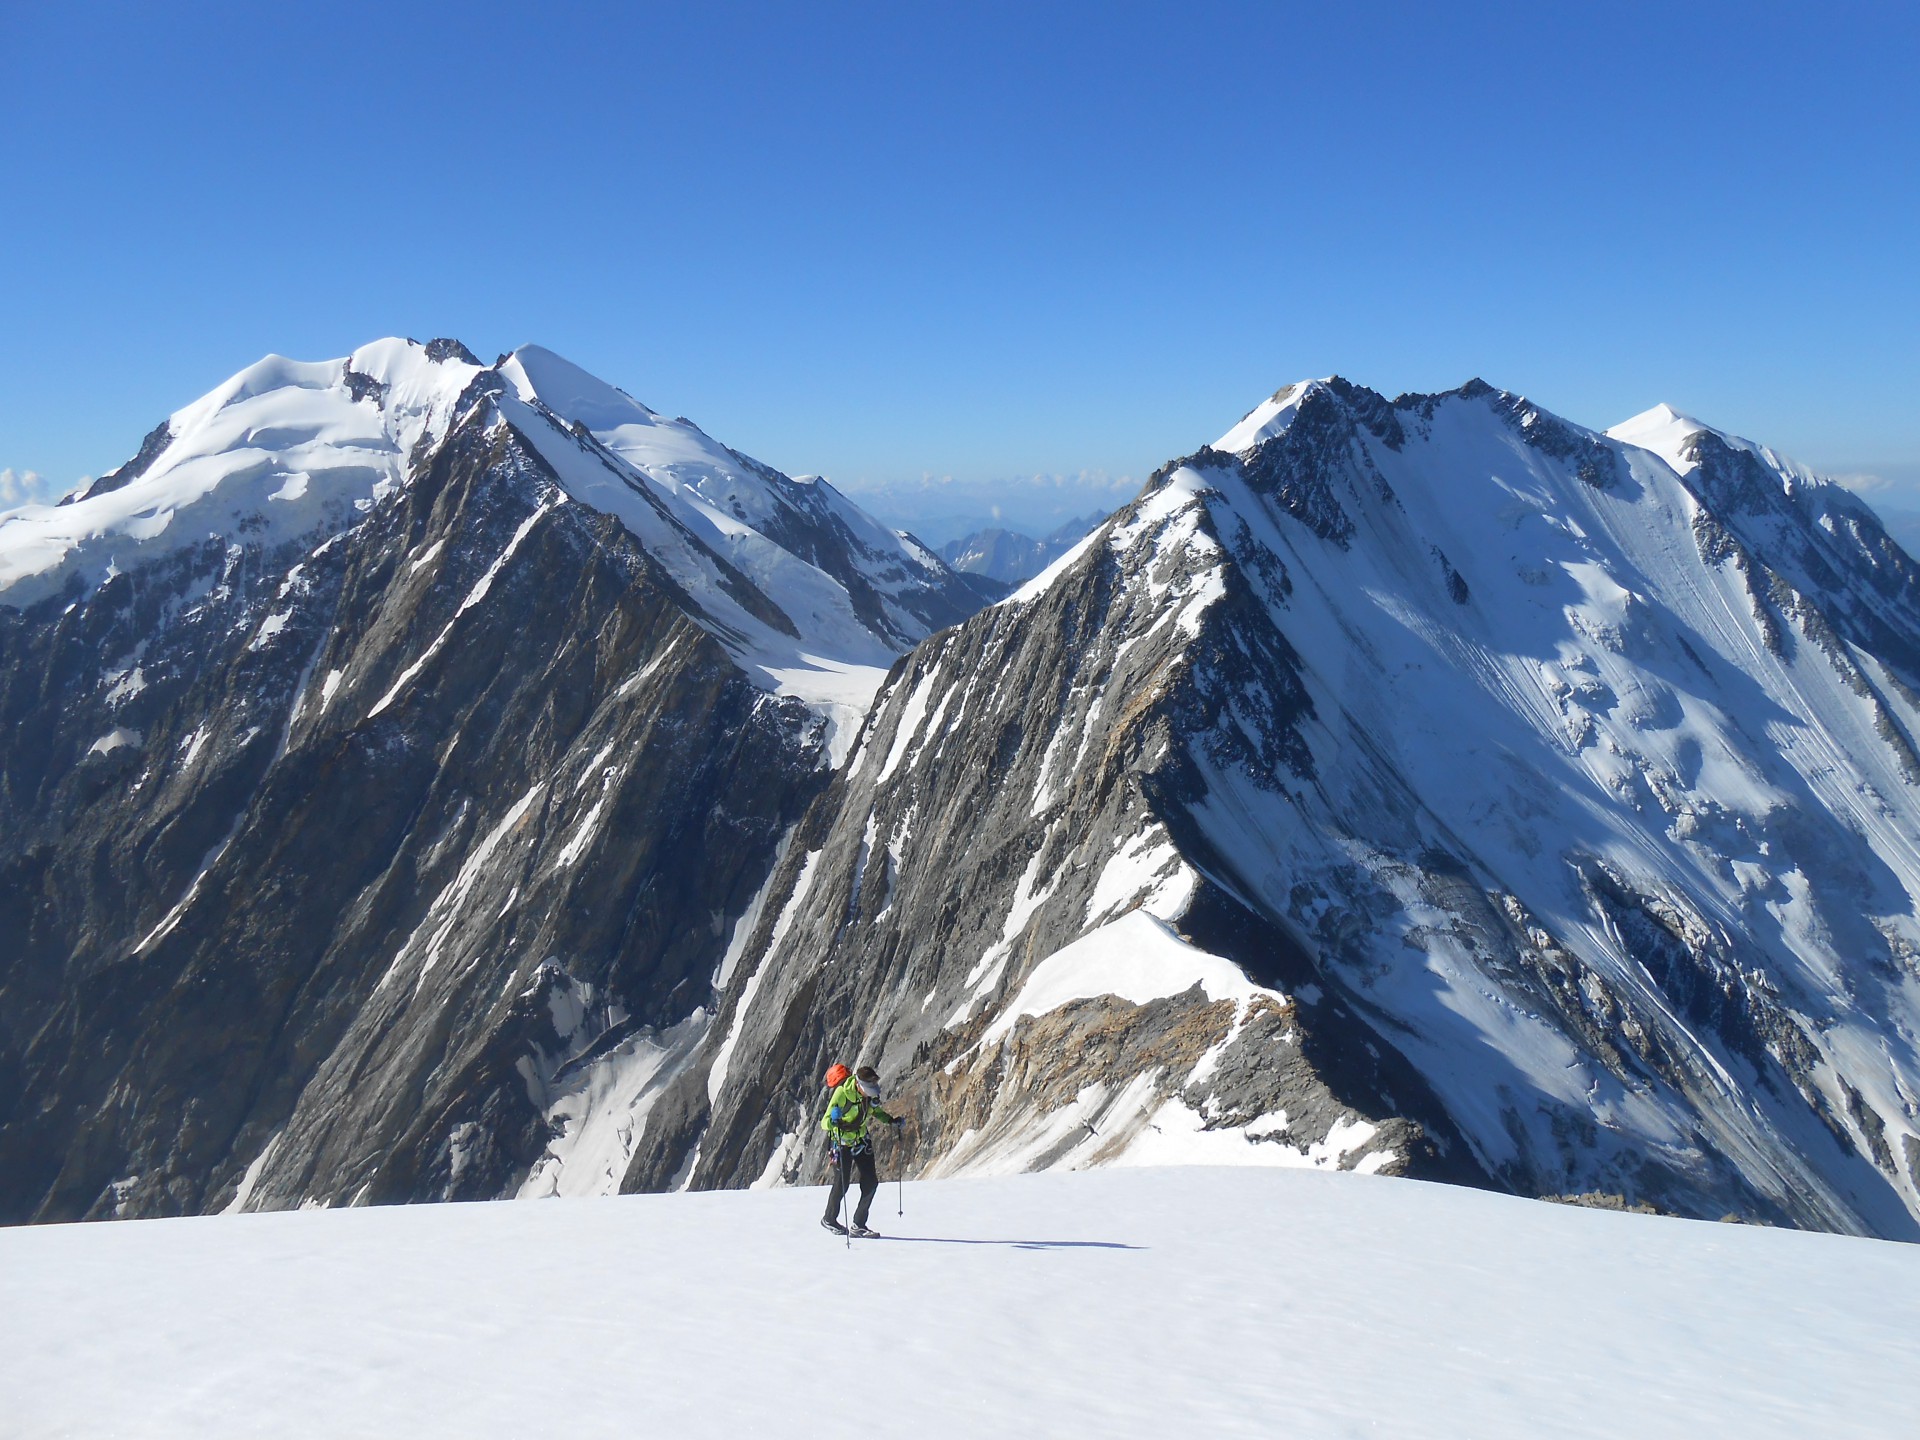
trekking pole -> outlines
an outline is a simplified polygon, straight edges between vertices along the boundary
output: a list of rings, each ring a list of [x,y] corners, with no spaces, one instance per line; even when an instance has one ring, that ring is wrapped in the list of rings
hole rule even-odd
[[[850,1157],[845,1157],[842,1151],[836,1150],[836,1163],[840,1170],[840,1178],[844,1183],[840,1208],[840,1216],[842,1223],[846,1249],[850,1251],[851,1231],[848,1222],[849,1217],[847,1212],[848,1192],[851,1187],[851,1175],[846,1168],[846,1160]]]

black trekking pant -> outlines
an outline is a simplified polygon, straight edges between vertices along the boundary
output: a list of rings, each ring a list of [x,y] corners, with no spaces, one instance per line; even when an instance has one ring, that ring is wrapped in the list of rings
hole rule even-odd
[[[856,1148],[833,1146],[830,1152],[834,1169],[824,1218],[838,1222],[841,1204],[851,1181],[857,1171],[860,1188],[860,1196],[852,1217],[854,1226],[865,1226],[878,1185],[874,1157],[870,1144],[863,1144]]]

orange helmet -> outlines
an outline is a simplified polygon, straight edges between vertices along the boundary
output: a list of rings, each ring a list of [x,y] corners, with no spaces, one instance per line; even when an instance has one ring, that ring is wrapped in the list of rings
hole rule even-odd
[[[835,1063],[827,1071],[825,1077],[825,1084],[829,1087],[837,1087],[848,1079],[851,1072],[843,1063]]]

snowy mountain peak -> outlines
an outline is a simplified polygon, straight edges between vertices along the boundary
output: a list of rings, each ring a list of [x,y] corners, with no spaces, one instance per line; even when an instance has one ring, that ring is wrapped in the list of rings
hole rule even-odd
[[[1896,1235],[1920,1234],[1920,1061],[1909,1039],[1920,1015],[1920,574],[1853,499],[1765,452],[1663,408],[1605,436],[1484,383],[1392,400],[1336,377],[1282,389],[1213,445],[1163,467],[1134,503],[999,608],[923,644],[883,694],[849,774],[845,821],[824,852],[847,857],[794,946],[793,995],[821,1006],[806,963],[831,943],[844,974],[892,975],[913,887],[926,885],[921,919],[982,957],[970,972],[917,971],[899,982],[904,1004],[864,993],[842,1013],[926,1014],[882,1038],[982,1090],[946,1165],[1114,1163],[1134,1125],[1144,1152],[1187,1126],[1216,1154],[1285,1163],[1470,1164],[1495,1185],[1634,1193],[1680,1209]],[[1146,916],[1299,1004],[1291,1023],[1323,1036],[1327,1081],[1349,1111],[1275,1077],[1259,1096],[1221,1084],[1238,1033],[1227,1027],[1162,1074],[1052,1071],[1081,1016],[1025,1000],[1071,958],[1081,997],[1111,991],[1143,1009],[1168,991],[1127,991],[1097,950],[1140,956]],[[1086,1096],[1080,1133],[1008,1093],[1027,1053],[1049,1056],[1045,1093]],[[1341,1078],[1346,1056],[1393,1050],[1421,1080],[1382,1074],[1376,1091]],[[949,876],[993,853],[993,897],[953,915]],[[977,675],[1019,676],[988,701]],[[871,891],[871,942],[850,939]],[[862,942],[871,973],[839,952]]]
[[[1691,469],[1695,463],[1687,454],[1687,441],[1711,428],[1665,403],[1661,403],[1611,427],[1605,433],[1609,438],[1653,452],[1682,474]]]
[[[242,534],[271,541],[342,528],[399,487],[413,447],[446,432],[459,398],[480,368],[460,346],[457,353],[398,338],[367,344],[345,359],[306,363],[271,354],[237,373],[155,429],[135,459],[60,506],[25,506],[0,516],[0,592],[9,604],[31,604],[76,577],[87,584],[213,537]]]
[[[1210,447],[1226,453],[1242,453],[1285,431],[1299,412],[1301,406],[1311,394],[1329,386],[1332,376],[1287,384],[1245,415],[1241,420]]]
[[[1607,433],[1624,439],[1633,431],[1678,423],[1690,429],[1706,428],[1699,422],[1666,402],[1661,402],[1610,428]]]
[[[531,344],[518,347],[500,363],[498,368],[524,400],[540,400],[556,413],[580,422],[598,434],[632,425],[651,425],[662,423],[656,413],[624,392],[546,348]]]
[[[1851,534],[1850,549],[1878,551],[1887,543],[1879,521],[1868,506],[1839,483],[1769,447],[1713,427],[1662,403],[1605,431],[1607,439],[1655,454],[1723,517],[1771,515],[1775,528],[1816,527],[1808,536],[1815,548],[1824,549],[1836,537]],[[1813,573],[1795,578],[1815,581]]]
[[[303,362],[272,354],[240,371],[155,429],[134,459],[64,505],[27,507],[0,515],[0,600],[24,608],[76,584],[84,595],[121,573],[214,546],[213,554],[258,543],[296,557],[352,528],[412,486],[426,448],[443,446],[459,426],[512,427],[523,455],[558,484],[550,502],[571,501],[615,518],[675,580],[694,615],[766,689],[797,696],[828,720],[835,750],[849,741],[878,681],[896,656],[935,627],[955,622],[992,597],[991,592],[868,516],[822,480],[799,483],[721,444],[687,419],[668,419],[550,350],[528,344],[486,367],[459,341],[387,338],[331,361]]]

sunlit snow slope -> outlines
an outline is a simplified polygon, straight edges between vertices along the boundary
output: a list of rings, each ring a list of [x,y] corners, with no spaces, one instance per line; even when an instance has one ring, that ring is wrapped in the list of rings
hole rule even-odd
[[[10,1435],[78,1440],[367,1435],[511,1440],[560,1430],[572,1437],[816,1435],[845,1415],[902,1435],[1425,1437],[1882,1437],[1905,1433],[1920,1399],[1912,1338],[1920,1328],[1920,1250],[1873,1241],[1574,1210],[1448,1187],[1350,1176],[1190,1169],[907,1185],[902,1217],[889,1187],[875,1217],[890,1239],[843,1244],[815,1227],[821,1190],[412,1208],[0,1230],[9,1303],[0,1314],[0,1382]]]

